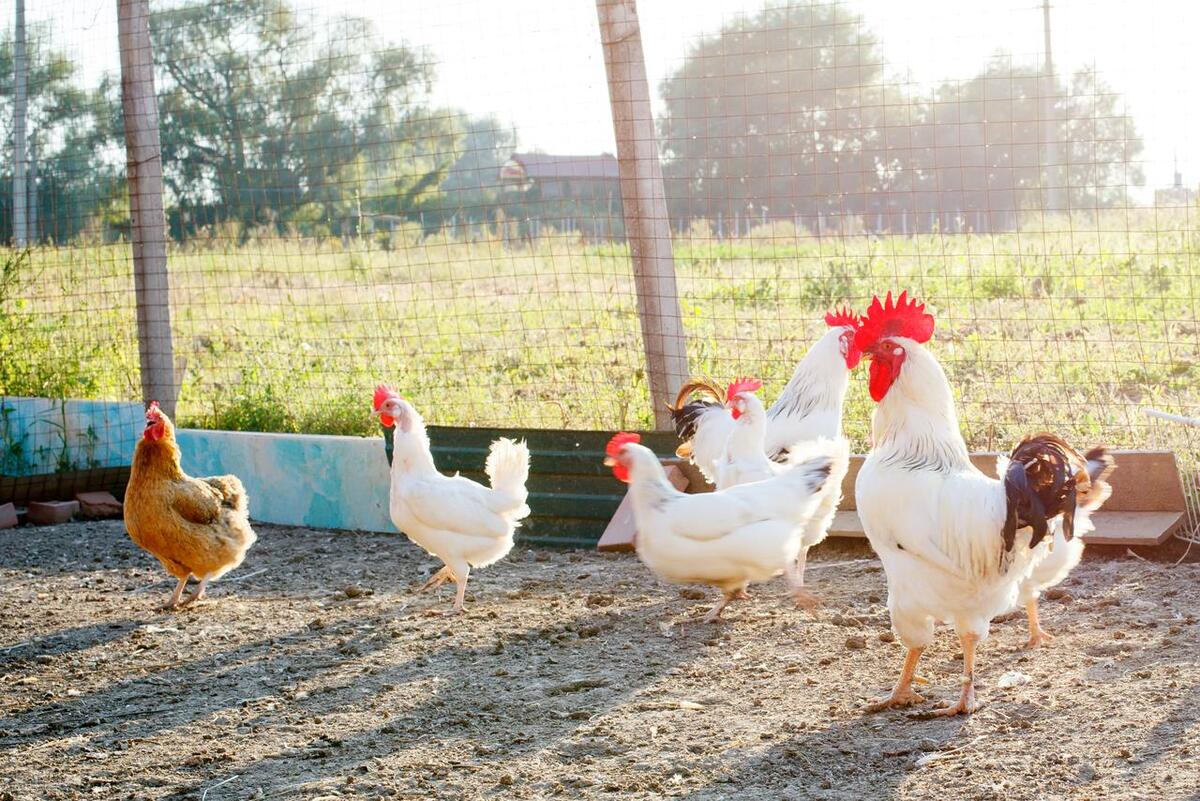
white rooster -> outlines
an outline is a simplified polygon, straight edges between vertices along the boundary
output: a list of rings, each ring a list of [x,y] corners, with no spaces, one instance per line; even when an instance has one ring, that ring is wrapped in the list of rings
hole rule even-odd
[[[1044,434],[1026,438],[1000,466],[1000,480],[990,478],[973,466],[959,430],[951,389],[942,368],[923,344],[932,337],[934,318],[902,292],[898,301],[874,299],[855,337],[855,349],[870,359],[869,390],[878,405],[873,418],[873,448],[858,476],[856,486],[857,507],[867,536],[886,569],[892,625],[908,650],[902,672],[891,695],[868,706],[871,711],[924,701],[911,687],[919,655],[932,642],[935,620],[953,624],[963,648],[964,673],[958,702],[937,711],[942,715],[969,714],[976,709],[974,674],[976,645],[987,638],[991,619],[1015,605],[1020,590],[1048,550],[1038,544],[1061,529],[1064,541],[1086,527],[1088,514],[1107,496],[1097,468],[1102,459],[1088,463],[1058,437]]]
[[[373,406],[383,425],[395,428],[390,494],[390,515],[395,525],[419,546],[445,563],[417,592],[437,587],[449,579],[455,582],[457,590],[452,613],[462,612],[470,568],[488,566],[507,555],[513,545],[514,530],[530,512],[526,504],[530,454],[525,443],[502,438],[492,443],[485,467],[491,489],[462,476],[444,476],[436,470],[423,420],[413,406],[388,387],[380,385],[376,390]]]
[[[711,493],[687,494],[677,491],[669,482],[657,456],[639,443],[637,434],[619,433],[608,443],[606,464],[612,467],[615,477],[629,483],[638,535],[635,544],[639,558],[661,578],[672,583],[699,583],[717,587],[723,596],[702,621],[714,622],[731,599],[743,594],[749,583],[764,581],[787,570],[795,562],[803,530],[820,502],[822,491],[835,475],[844,475],[848,464],[848,450],[844,441],[827,441],[776,477]]]
[[[769,458],[780,462],[792,445],[822,437],[832,439],[840,436],[844,399],[848,388],[850,371],[857,365],[860,355],[851,348],[859,322],[857,316],[846,309],[826,314],[825,321],[831,329],[815,342],[800,362],[779,397],[766,413],[763,448]],[[723,457],[730,434],[734,431],[734,419],[719,388],[710,381],[694,379],[683,386],[670,410],[680,444],[676,455],[691,460],[719,490],[726,487],[715,473],[715,463]],[[700,394],[701,399],[689,401],[693,394]]]

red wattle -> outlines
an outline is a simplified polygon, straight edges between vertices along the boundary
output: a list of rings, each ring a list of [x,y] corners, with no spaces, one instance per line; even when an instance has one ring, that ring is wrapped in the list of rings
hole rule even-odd
[[[381,414],[379,418],[382,425],[389,428],[394,426],[395,422],[394,418],[390,416],[385,414]]]
[[[880,402],[885,396],[896,378],[891,363],[877,357],[871,359],[869,370],[869,391],[874,401]]]
[[[616,478],[621,481],[627,483],[630,481],[629,474],[629,468],[621,463],[617,463],[612,466],[613,473]]]

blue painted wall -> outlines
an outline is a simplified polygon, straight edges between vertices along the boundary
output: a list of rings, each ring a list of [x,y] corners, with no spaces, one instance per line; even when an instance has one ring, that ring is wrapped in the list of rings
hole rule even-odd
[[[41,398],[0,396],[0,474],[11,476],[45,475],[72,470],[84,470],[128,465],[138,438],[144,426],[144,409],[140,403],[81,400],[64,401]]]
[[[327,528],[395,532],[388,513],[389,469],[382,439],[339,436],[292,435],[182,429],[176,432],[182,453],[182,467],[188,474],[202,476],[233,473],[246,485],[252,519],[270,523]]]

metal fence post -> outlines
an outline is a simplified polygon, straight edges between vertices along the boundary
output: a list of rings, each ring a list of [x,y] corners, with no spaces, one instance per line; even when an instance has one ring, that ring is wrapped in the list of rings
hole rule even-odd
[[[677,289],[667,204],[653,121],[639,25],[635,0],[596,0],[615,133],[625,227],[632,259],[647,371],[656,428],[669,429],[672,423],[666,407],[688,376],[687,352]]]
[[[127,179],[130,205],[141,380],[144,401],[157,400],[169,415],[174,415],[176,400],[170,315],[159,120],[154,83],[148,0],[118,0],[118,23],[122,84],[122,101],[127,157]]]

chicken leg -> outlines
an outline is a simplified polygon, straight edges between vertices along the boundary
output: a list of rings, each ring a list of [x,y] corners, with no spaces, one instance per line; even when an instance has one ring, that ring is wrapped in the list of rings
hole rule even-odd
[[[444,565],[441,569],[434,573],[421,587],[416,590],[416,593],[422,593],[430,589],[435,589],[439,587],[448,580],[452,579],[452,574],[448,566]]]
[[[949,717],[960,714],[970,715],[977,710],[978,706],[975,696],[973,668],[974,664],[975,648],[978,641],[978,635],[970,632],[960,633],[960,640],[963,649],[964,671],[962,678],[962,688],[959,701],[954,705],[935,710],[932,714]]]
[[[160,607],[160,610],[165,611],[175,610],[179,608],[182,595],[188,580],[186,575],[179,579],[174,591],[170,599],[167,603]]]
[[[912,689],[917,663],[925,648],[908,648],[901,674],[890,696],[877,699],[869,703],[865,708],[866,713],[877,712],[890,708],[896,708],[905,707],[924,702],[925,698]]]
[[[806,564],[807,549],[803,548],[799,553],[797,559],[793,561],[785,571],[785,577],[794,601],[797,606],[812,613],[823,604],[819,598],[804,586],[804,579]]]
[[[208,576],[202,579],[197,587],[190,596],[179,605],[179,608],[187,607],[199,600],[205,597],[205,593],[208,581]]]
[[[469,566],[462,568],[461,576],[446,565],[438,574],[431,578],[427,584],[431,584],[436,579],[441,578],[432,586],[438,586],[448,580],[454,581],[456,585],[456,592],[453,607],[449,610],[426,610],[424,614],[432,616],[441,616],[458,615],[464,611],[465,595],[469,571]],[[446,575],[441,576],[442,572]]]
[[[1047,644],[1053,641],[1054,637],[1041,628],[1039,619],[1038,604],[1037,598],[1034,598],[1026,603],[1026,608],[1028,620],[1029,638],[1025,645],[1025,649],[1033,649],[1043,644]]]

